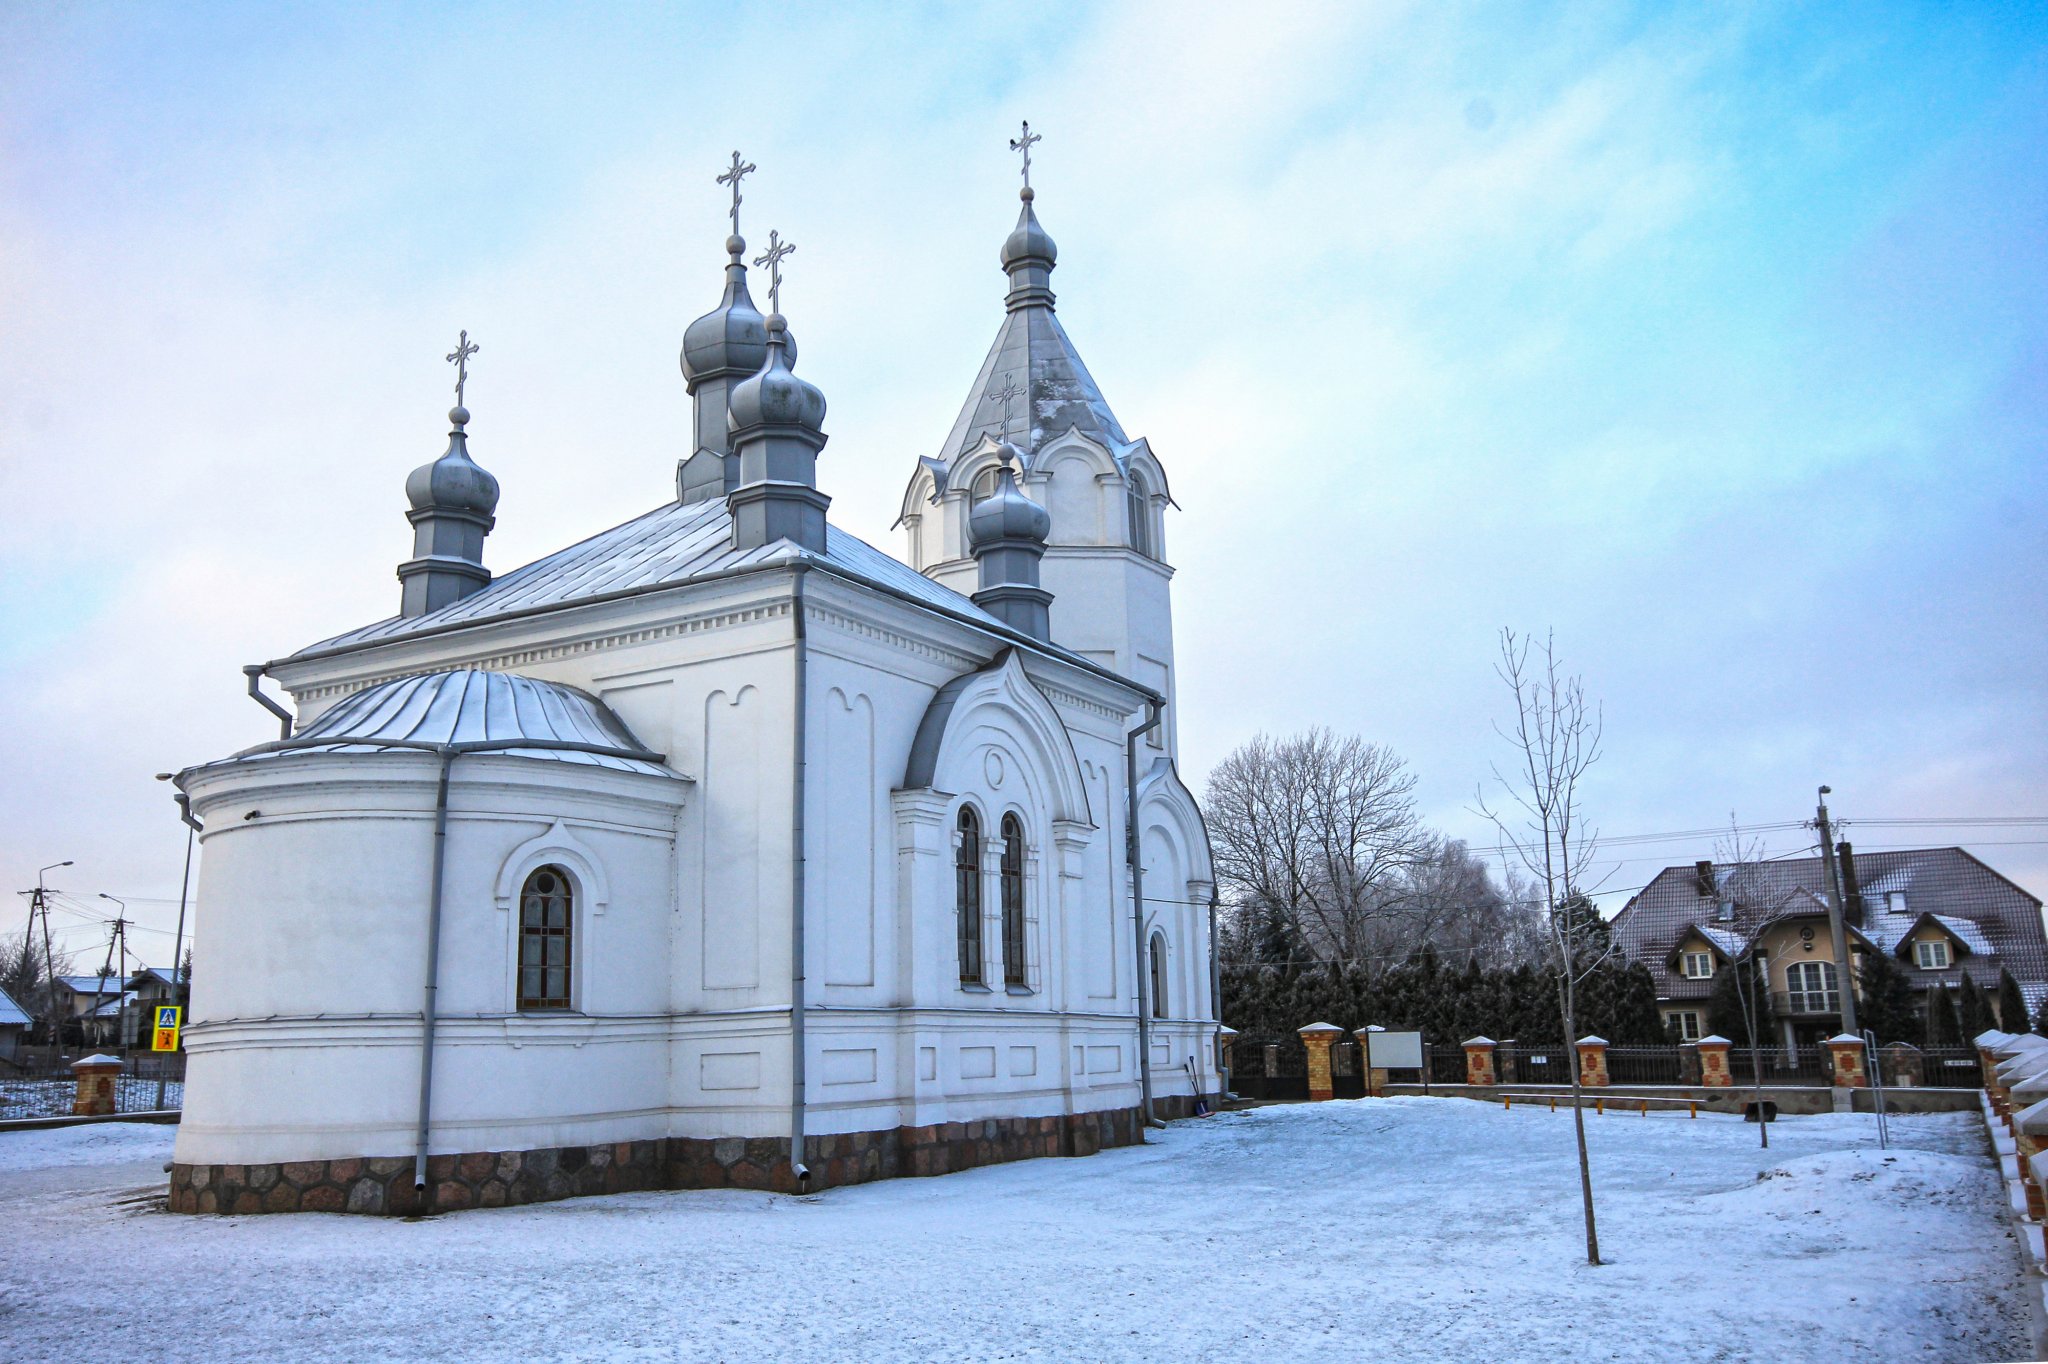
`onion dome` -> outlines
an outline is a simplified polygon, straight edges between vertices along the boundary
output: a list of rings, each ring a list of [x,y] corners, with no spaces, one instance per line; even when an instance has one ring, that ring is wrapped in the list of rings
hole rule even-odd
[[[1023,204],[1016,227],[1003,244],[1000,255],[1002,266],[1010,278],[1011,287],[1007,302],[1010,309],[1041,303],[1049,306],[1054,301],[1048,280],[1057,258],[1056,245],[1037,220],[1032,205],[1034,191],[1027,185],[1020,192]]]
[[[746,242],[735,234],[726,243],[729,256],[724,294],[718,307],[693,321],[686,330],[680,360],[683,373],[692,391],[700,380],[727,374],[752,374],[766,362],[767,348],[764,318],[749,296],[743,259]]]
[[[404,484],[410,507],[417,513],[445,512],[470,513],[488,518],[494,513],[501,492],[496,478],[473,461],[467,452],[465,426],[470,414],[465,407],[457,406],[448,413],[452,426],[448,448],[440,458],[414,469]]]
[[[821,432],[827,404],[821,391],[791,372],[786,322],[779,313],[766,318],[766,359],[758,371],[734,387],[729,398],[729,427],[735,434],[757,427],[797,427],[813,433]]]
[[[1016,482],[1010,460],[1019,456],[1016,447],[1006,443],[1002,448],[1002,461],[996,489],[972,507],[968,521],[969,548],[976,550],[1003,542],[1028,541],[1043,545],[1050,535],[1051,514],[1043,507],[1023,494]]]

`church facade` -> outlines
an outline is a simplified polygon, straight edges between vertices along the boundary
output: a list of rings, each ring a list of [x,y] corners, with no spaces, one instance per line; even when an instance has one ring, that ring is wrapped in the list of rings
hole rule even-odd
[[[1053,312],[1054,246],[1026,200],[1001,258],[1009,284],[1000,332],[943,449],[906,472],[907,564],[830,524],[819,472],[826,401],[795,372],[796,345],[783,318],[752,303],[733,158],[734,225],[720,306],[688,327],[681,358],[695,422],[671,502],[500,577],[482,566],[498,485],[470,456],[460,387],[447,452],[407,479],[415,555],[400,566],[401,613],[249,671],[289,693],[283,737],[176,776],[204,842],[188,1079],[170,1192],[176,1211],[340,1210],[405,1214],[638,1188],[738,1185],[791,1191],[1123,1144],[1219,1090],[1211,942],[1214,876],[1199,810],[1178,776],[1164,470],[1143,440],[1127,440]]]

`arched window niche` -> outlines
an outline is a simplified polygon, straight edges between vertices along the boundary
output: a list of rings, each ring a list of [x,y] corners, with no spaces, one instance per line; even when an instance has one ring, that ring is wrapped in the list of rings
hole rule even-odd
[[[1130,548],[1149,558],[1157,558],[1152,534],[1150,494],[1142,476],[1134,468],[1127,477],[1127,516]]]
[[[1151,1014],[1154,1018],[1163,1019],[1168,1018],[1167,967],[1167,946],[1164,934],[1155,931],[1149,942],[1149,957],[1148,970]]]
[[[534,870],[524,879],[519,898],[519,935],[517,1003],[520,1012],[568,1010],[573,1007],[572,994],[573,939],[575,919],[575,889],[567,870],[550,863]]]
[[[963,805],[957,819],[955,846],[956,906],[956,927],[960,981],[962,985],[979,986],[984,984],[982,927],[982,898],[981,869],[982,837],[980,817],[972,806]]]
[[[1029,989],[1025,921],[1025,878],[1024,871],[1025,841],[1021,824],[1015,814],[1005,814],[1001,824],[1003,847],[1000,862],[999,884],[1004,981],[1007,988],[1014,990]]]

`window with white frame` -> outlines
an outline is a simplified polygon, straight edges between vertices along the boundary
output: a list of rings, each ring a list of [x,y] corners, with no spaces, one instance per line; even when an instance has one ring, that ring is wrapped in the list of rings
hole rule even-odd
[[[1712,977],[1715,969],[1712,953],[1707,951],[1687,951],[1683,958],[1683,973],[1687,979],[1707,979]]]
[[[1674,1011],[1668,1016],[1670,1021],[1676,1028],[1680,1041],[1696,1041],[1703,1035],[1701,1014],[1696,1011]]]
[[[1949,944],[1944,940],[1918,940],[1915,945],[1917,966],[1924,970],[1937,970],[1946,969],[1951,963]]]

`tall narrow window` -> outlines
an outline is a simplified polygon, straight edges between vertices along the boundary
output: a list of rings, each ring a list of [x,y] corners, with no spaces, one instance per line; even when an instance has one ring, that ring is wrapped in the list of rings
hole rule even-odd
[[[978,817],[972,807],[963,806],[958,817],[956,852],[956,913],[960,979],[963,984],[981,984],[983,980],[981,909],[981,833]]]
[[[1149,983],[1151,995],[1151,1012],[1154,1017],[1163,1019],[1168,1017],[1166,946],[1163,935],[1155,933],[1150,940],[1149,955]]]
[[[1005,815],[1000,828],[1004,843],[1000,866],[1000,899],[1004,977],[1006,986],[1023,987],[1028,984],[1026,953],[1024,895],[1024,839],[1021,825],[1015,815]]]
[[[567,876],[560,867],[545,866],[528,875],[520,896],[520,928],[518,1006],[521,1010],[567,1009],[571,1007],[570,977],[573,915],[573,891]]]
[[[1143,481],[1136,472],[1131,472],[1127,484],[1127,517],[1129,524],[1129,544],[1135,551],[1148,557],[1155,557],[1151,532],[1149,495]]]

